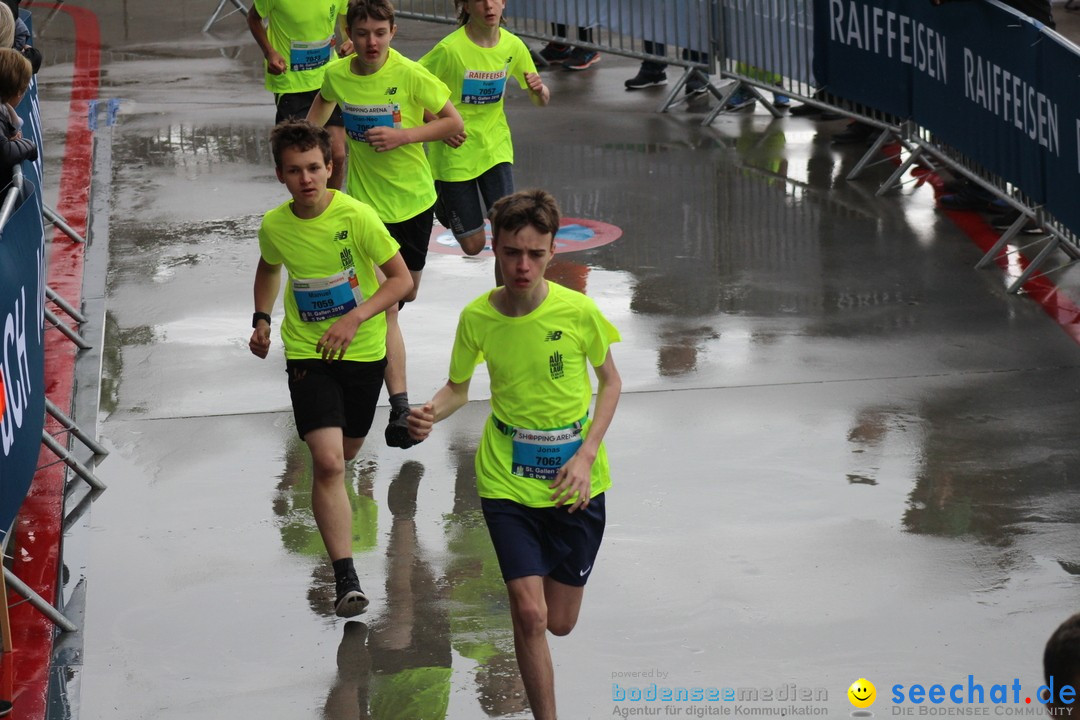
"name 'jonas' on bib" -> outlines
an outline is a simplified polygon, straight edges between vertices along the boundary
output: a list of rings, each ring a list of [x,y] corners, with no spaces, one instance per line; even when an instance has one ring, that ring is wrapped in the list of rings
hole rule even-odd
[[[346,132],[349,138],[356,141],[367,142],[364,136],[367,131],[375,127],[387,127],[400,129],[402,125],[402,116],[399,104],[368,105],[357,105],[345,103],[343,107],[343,115]]]
[[[581,432],[579,426],[555,430],[536,430],[517,428],[512,439],[512,474],[523,477],[544,480],[554,480],[562,467],[577,451],[582,445]]]
[[[462,102],[466,104],[479,105],[495,103],[501,101],[504,91],[507,78],[507,68],[495,71],[466,70],[462,87]]]
[[[342,316],[358,306],[364,299],[354,268],[350,267],[345,270],[329,277],[314,279],[292,279],[291,285],[300,318],[303,322],[317,322]]]

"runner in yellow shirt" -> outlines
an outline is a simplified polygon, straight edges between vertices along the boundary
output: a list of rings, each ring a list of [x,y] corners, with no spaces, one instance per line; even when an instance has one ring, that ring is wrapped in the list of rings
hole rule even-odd
[[[265,87],[273,93],[277,109],[275,124],[290,118],[305,118],[321,84],[325,67],[334,57],[334,48],[337,43],[335,31],[339,24],[343,27],[348,0],[254,0],[247,16],[249,29],[264,55]],[[338,111],[325,123],[330,130],[334,168],[328,183],[331,188],[341,189],[345,168],[345,135],[342,115]],[[347,40],[340,45],[340,55],[345,56],[352,52],[352,42]]]
[[[514,191],[512,169],[514,150],[504,108],[505,86],[512,77],[522,89],[527,89],[534,105],[546,106],[550,99],[550,91],[540,78],[527,46],[517,37],[502,27],[505,0],[456,0],[460,26],[418,61],[451,88],[451,98],[464,120],[464,132],[429,147],[429,156],[438,196],[436,214],[442,224],[451,230],[465,254],[477,255],[486,245],[484,219],[494,202]]]
[[[345,20],[356,55],[333,62],[326,70],[322,86],[309,111],[308,120],[323,125],[337,106],[343,111],[349,149],[348,192],[374,208],[398,243],[413,280],[413,290],[404,299],[405,303],[415,299],[425,262],[432,224],[435,189],[422,143],[439,141],[462,132],[463,123],[450,98],[449,88],[425,69],[389,47],[396,30],[394,8],[389,0],[352,0]],[[407,448],[415,444],[407,429],[408,406],[405,349],[395,309],[388,312],[386,385],[392,410],[385,435],[388,446]],[[425,113],[430,113],[433,119],[425,124]]]
[[[496,202],[492,210],[493,248],[506,284],[477,298],[461,312],[452,354],[448,381],[425,406],[411,409],[409,430],[418,441],[429,436],[433,425],[465,405],[475,365],[486,361],[490,375],[492,412],[485,426],[475,460],[478,494],[509,596],[518,663],[534,717],[543,720],[556,718],[553,672],[546,632],[564,636],[574,628],[605,525],[604,497],[611,483],[606,453],[602,441],[614,415],[622,384],[609,347],[620,335],[588,297],[543,279],[552,255],[560,215],[553,197],[542,190],[518,192]],[[599,381],[592,419],[588,413],[592,394],[588,368],[591,364]]]
[[[253,329],[249,347],[254,355],[265,359],[270,347],[270,315],[280,288],[282,265],[289,271],[281,333],[297,432],[311,452],[313,469],[312,511],[336,575],[335,613],[345,618],[358,614],[369,603],[359,584],[352,559],[352,514],[345,484],[345,462],[356,457],[370,428],[381,388],[386,362],[386,328],[384,311],[411,291],[411,279],[397,245],[372,209],[341,192],[326,188],[332,165],[328,131],[305,121],[287,121],[276,126],[270,137],[278,178],[288,189],[293,199],[266,214],[259,231],[260,260],[255,275]],[[373,270],[377,264],[386,278],[380,285]]]

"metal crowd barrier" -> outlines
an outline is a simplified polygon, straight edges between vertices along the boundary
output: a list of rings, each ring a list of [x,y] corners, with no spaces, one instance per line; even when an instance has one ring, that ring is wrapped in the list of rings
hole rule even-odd
[[[750,93],[778,118],[782,113],[772,103],[770,94],[777,92],[873,127],[874,141],[846,178],[855,181],[875,162],[896,165],[877,193],[892,191],[915,164],[931,170],[945,168],[992,193],[1021,215],[977,266],[991,264],[1030,220],[1051,237],[1009,290],[1016,293],[1058,251],[1067,257],[1060,269],[1080,260],[1080,205],[1071,201],[1080,190],[1080,131],[1064,128],[1074,164],[1068,174],[1068,191],[1046,179],[1060,177],[1070,153],[1059,151],[1056,160],[1043,153],[1019,170],[994,155],[995,128],[938,127],[941,116],[927,110],[954,100],[936,95],[934,70],[945,73],[945,39],[982,46],[990,64],[1013,62],[1014,82],[1022,69],[1030,75],[1023,80],[1056,89],[1062,97],[1075,95],[1067,79],[1080,74],[1080,49],[1052,31],[995,0],[945,5],[939,8],[903,0],[534,0],[515,0],[507,6],[506,25],[514,34],[544,42],[564,42],[578,47],[683,68],[683,72],[657,110],[671,109],[691,76],[704,80],[717,105],[703,120],[710,125],[740,88]],[[397,5],[399,17],[451,24],[458,22],[455,4],[449,0],[400,0]],[[852,50],[868,51],[872,44],[875,55],[898,56],[911,77],[895,78]],[[961,61],[951,58],[953,79],[970,70],[970,51]],[[971,30],[997,18],[997,34]],[[241,0],[221,0],[207,27],[230,1],[241,11]],[[880,156],[886,145],[900,147],[900,155]],[[1053,87],[1056,78],[1039,68],[1054,68],[1064,86]],[[1080,99],[1075,110],[1067,108],[1064,117],[1080,117]],[[1037,113],[1040,138],[1045,122],[1040,103]],[[849,53],[837,61],[831,57],[838,46]],[[989,152],[973,145],[972,136],[990,146]],[[1009,31],[1000,30],[1002,13],[1007,13]],[[713,84],[709,77],[715,70],[722,82]]]
[[[246,18],[248,10],[241,0],[220,0],[216,8],[203,25],[202,32],[208,32],[211,27],[219,20],[234,14],[239,13]],[[222,13],[226,6],[231,3],[235,8],[222,16]]]
[[[90,498],[105,490],[105,484],[73,454],[68,442],[75,437],[97,460],[108,452],[45,395],[45,332],[54,328],[82,349],[91,347],[72,326],[64,322],[47,306],[50,302],[77,325],[87,320],[74,306],[47,286],[47,262],[46,227],[54,226],[66,232],[75,242],[83,242],[60,216],[43,204],[39,190],[42,167],[43,144],[36,81],[32,83],[17,111],[24,120],[23,131],[39,147],[39,159],[13,167],[11,187],[4,189],[0,203],[0,320],[16,330],[0,339],[0,431],[0,546],[6,551],[16,516],[33,481],[44,445],[91,488]],[[3,581],[61,630],[69,633],[78,629],[63,613],[18,578],[7,566],[3,568]],[[60,427],[54,434],[46,427],[47,417]],[[71,479],[65,487],[65,497],[73,490],[77,480]],[[7,607],[0,608],[0,623],[7,622]],[[11,639],[4,636],[5,648]]]
[[[720,92],[708,79],[715,66],[719,5],[717,0],[578,0],[515,0],[507,5],[505,17],[506,27],[516,35],[544,42],[566,43],[584,49],[666,64],[682,68],[683,73],[659,108],[661,112],[674,105],[685,82],[694,75],[709,84],[710,91],[720,98]],[[398,17],[457,25],[458,19],[453,2],[446,0],[401,0],[396,4]]]
[[[1011,245],[1024,227],[1033,222],[1047,235],[1027,247],[1042,245],[1008,290],[1017,293],[1036,274],[1061,270],[1080,260],[1080,207],[1072,200],[1080,190],[1080,132],[1069,124],[1080,112],[1070,80],[1080,73],[1080,48],[1036,21],[995,0],[932,7],[929,3],[906,3],[899,0],[722,0],[720,31],[715,41],[720,49],[720,75],[748,89],[777,116],[764,91],[782,87],[785,94],[875,127],[877,137],[847,178],[854,181],[874,161],[897,164],[876,193],[892,192],[916,163],[932,171],[943,167],[983,189],[1020,215],[976,266],[982,269],[999,259],[1007,246],[1012,254],[1028,248]],[[902,155],[880,159],[886,143],[898,143]],[[1043,268],[1055,255],[1063,261],[1049,271]],[[1066,118],[1057,134],[1057,116]],[[705,120],[713,122],[719,108]]]

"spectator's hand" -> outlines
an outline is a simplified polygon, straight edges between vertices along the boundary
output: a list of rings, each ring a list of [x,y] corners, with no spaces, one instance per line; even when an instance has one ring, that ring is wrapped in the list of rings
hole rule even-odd
[[[434,414],[432,402],[429,402],[421,407],[411,407],[407,421],[409,434],[412,439],[418,442],[425,440],[430,434],[434,423]]]
[[[452,148],[456,148],[460,147],[466,142],[467,135],[464,131],[443,140],[443,142]]]
[[[384,152],[389,151],[408,143],[407,135],[404,130],[382,126],[370,128],[365,134],[365,140],[378,152]]]
[[[338,51],[339,57],[344,57],[353,54],[354,50],[354,46],[351,40],[347,39],[342,42],[341,46]]]
[[[273,75],[280,75],[286,73],[287,69],[287,64],[283,56],[276,51],[272,51],[267,57],[267,70]]]
[[[265,324],[260,324],[253,332],[249,344],[250,351],[259,358],[266,359],[270,346],[270,326]]]

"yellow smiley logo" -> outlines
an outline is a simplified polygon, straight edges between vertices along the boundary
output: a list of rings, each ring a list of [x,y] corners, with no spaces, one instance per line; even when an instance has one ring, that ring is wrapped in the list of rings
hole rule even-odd
[[[876,698],[876,688],[872,683],[864,678],[860,678],[849,687],[847,693],[849,699],[853,706],[857,708],[866,708],[872,705]]]

